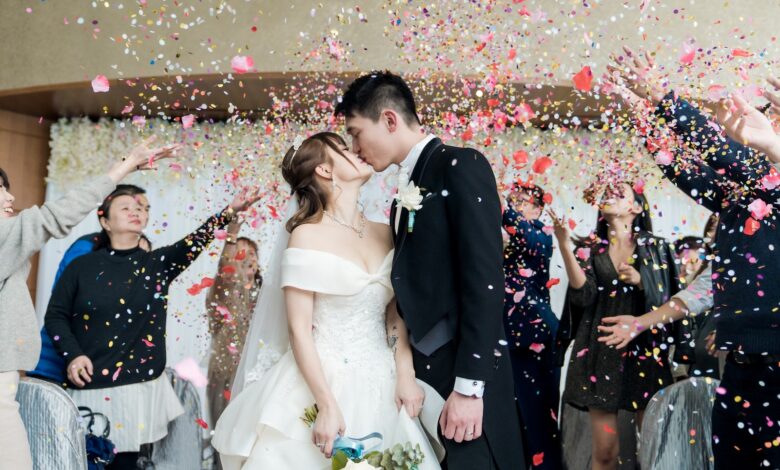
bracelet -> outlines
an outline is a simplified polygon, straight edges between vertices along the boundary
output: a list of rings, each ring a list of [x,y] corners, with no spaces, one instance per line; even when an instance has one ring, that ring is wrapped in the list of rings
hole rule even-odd
[[[232,207],[228,206],[227,208],[223,213],[228,222],[232,221],[235,215],[235,211]]]

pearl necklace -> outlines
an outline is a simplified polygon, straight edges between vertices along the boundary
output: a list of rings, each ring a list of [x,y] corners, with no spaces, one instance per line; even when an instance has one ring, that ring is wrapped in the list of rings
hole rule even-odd
[[[365,237],[364,236],[364,230],[366,223],[366,219],[362,211],[360,214],[359,228],[354,227],[352,224],[349,224],[339,219],[327,211],[323,211],[323,213],[336,223],[353,231],[361,238]]]

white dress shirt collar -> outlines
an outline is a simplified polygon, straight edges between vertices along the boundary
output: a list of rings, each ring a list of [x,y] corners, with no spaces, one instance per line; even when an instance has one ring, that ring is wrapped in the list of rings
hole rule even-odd
[[[407,155],[407,157],[401,162],[400,167],[407,170],[410,174],[412,172],[422,152],[425,147],[431,140],[435,138],[435,135],[429,134],[414,146],[412,148]]]

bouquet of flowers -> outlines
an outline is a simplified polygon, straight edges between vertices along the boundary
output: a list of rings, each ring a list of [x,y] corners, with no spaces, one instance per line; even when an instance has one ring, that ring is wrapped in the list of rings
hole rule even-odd
[[[362,458],[354,460],[349,459],[343,452],[336,452],[332,458],[332,470],[356,470],[360,469],[371,470],[378,468],[384,470],[418,470],[418,465],[422,463],[424,459],[424,455],[418,443],[413,447],[411,443],[407,442],[404,444],[396,444],[390,448],[383,451],[376,451],[370,452]]]
[[[361,469],[370,470],[376,469],[389,470],[418,470],[418,466],[424,461],[425,456],[419,444],[412,445],[409,441],[403,444],[396,444],[390,448],[383,451],[371,451],[359,457],[350,458],[343,450],[336,450],[331,458],[332,470],[357,470]],[[312,427],[317,418],[318,410],[317,405],[315,404],[310,407],[304,409],[303,414],[300,418],[306,426]]]

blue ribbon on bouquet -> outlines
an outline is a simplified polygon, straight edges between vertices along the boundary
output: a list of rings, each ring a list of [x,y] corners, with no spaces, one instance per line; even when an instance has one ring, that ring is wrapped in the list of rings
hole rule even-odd
[[[340,451],[344,453],[349,459],[361,459],[367,454],[373,451],[378,450],[382,443],[383,437],[381,433],[375,432],[360,438],[344,437],[340,436],[335,439],[333,447],[333,452]],[[370,448],[366,448],[364,442],[373,439],[377,439],[380,441]]]

